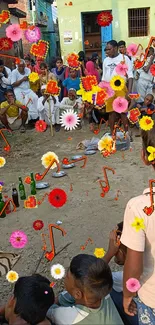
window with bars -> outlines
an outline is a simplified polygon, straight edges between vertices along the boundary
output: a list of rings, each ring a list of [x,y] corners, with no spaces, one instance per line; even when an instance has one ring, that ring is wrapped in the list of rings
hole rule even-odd
[[[137,8],[135,9],[128,9],[128,29],[129,37],[135,37],[148,36],[149,34],[150,12],[150,8]]]

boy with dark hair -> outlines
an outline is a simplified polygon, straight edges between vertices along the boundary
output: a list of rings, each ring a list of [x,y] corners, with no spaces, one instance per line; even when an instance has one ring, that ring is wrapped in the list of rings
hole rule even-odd
[[[50,325],[49,321],[46,318],[46,313],[49,308],[54,302],[54,295],[53,290],[50,286],[50,281],[46,278],[38,274],[33,275],[19,278],[15,284],[13,296],[11,296],[4,308],[0,308],[0,312],[1,318],[6,319],[0,324],[6,324],[5,320],[6,320],[8,325]]]
[[[58,300],[60,307],[57,305],[52,306],[47,313],[47,317],[53,321],[57,325],[69,325],[74,324],[87,325],[91,324],[104,325],[121,325],[123,324],[119,315],[109,295],[112,288],[113,283],[112,276],[110,269],[107,263],[103,260],[87,254],[80,254],[73,258],[71,262],[70,266],[65,279],[65,286],[68,292],[64,292],[59,295]]]

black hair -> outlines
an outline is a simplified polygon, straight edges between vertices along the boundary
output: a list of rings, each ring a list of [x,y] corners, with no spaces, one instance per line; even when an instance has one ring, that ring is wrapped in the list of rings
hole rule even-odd
[[[107,46],[108,44],[111,45],[113,47],[117,47],[118,49],[118,44],[115,40],[111,40],[107,42]]]
[[[56,60],[56,62],[61,61],[59,62],[63,63],[63,59],[61,57],[57,57]]]
[[[26,56],[24,59],[24,60],[31,61],[31,57],[30,56]]]
[[[0,66],[4,66],[4,62],[1,58],[0,61]]]
[[[126,42],[122,40],[118,42],[118,47],[122,46],[126,46]]]
[[[154,99],[154,98],[153,94],[148,94],[144,97],[146,98],[147,96],[151,96],[152,98],[152,103]]]
[[[45,62],[41,62],[43,63],[40,63],[40,69],[43,68],[47,69],[47,64]]]
[[[78,285],[82,288],[86,287],[88,290],[94,294],[94,298],[101,299],[107,295],[111,291],[113,284],[112,276],[110,268],[106,262],[103,259],[97,258],[94,256],[86,254],[79,254],[72,259],[70,266],[70,271],[74,277],[77,282]]]
[[[6,90],[5,91],[4,93],[5,97],[8,93],[12,93],[15,97],[14,92],[11,88]]]
[[[85,60],[85,55],[84,51],[80,51],[78,54],[79,58],[80,63],[81,62]]]
[[[50,286],[50,281],[46,278],[38,274],[35,274],[31,276],[20,277],[17,281],[14,288],[14,298],[16,299],[16,303],[14,311],[14,313],[18,315],[24,320],[28,323],[32,325],[35,325],[43,321],[49,308],[54,302],[54,295],[53,290]]]
[[[123,228],[123,221],[117,224],[118,231],[119,230],[122,234]]]

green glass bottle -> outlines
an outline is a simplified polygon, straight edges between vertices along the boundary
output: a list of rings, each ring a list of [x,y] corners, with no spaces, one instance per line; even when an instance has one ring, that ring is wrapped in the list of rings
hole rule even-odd
[[[20,198],[21,200],[25,200],[26,198],[25,188],[23,182],[22,183],[22,179],[23,178],[19,177],[19,192]]]
[[[30,183],[31,191],[31,195],[35,195],[36,193],[36,183],[32,172],[31,174],[31,185]]]
[[[5,205],[5,202],[3,200],[2,194],[0,191],[0,213]],[[0,216],[0,218],[2,218],[6,217],[5,209],[4,211]]]

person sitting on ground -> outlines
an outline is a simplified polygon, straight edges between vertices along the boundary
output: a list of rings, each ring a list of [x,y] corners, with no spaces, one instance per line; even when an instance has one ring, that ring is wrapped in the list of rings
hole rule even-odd
[[[46,314],[49,308],[54,302],[54,294],[53,290],[50,286],[50,281],[46,278],[38,274],[35,274],[31,276],[20,277],[15,284],[13,295],[9,299],[5,306],[0,308],[0,317],[2,324],[17,325],[28,325],[32,324],[39,325],[48,325],[52,324],[46,319]]]
[[[155,105],[153,104],[154,98],[155,97],[151,94],[147,94],[149,95],[145,95],[147,96],[145,97],[143,102],[138,102],[135,107],[139,108],[139,109],[141,113],[141,117],[148,115],[155,120]]]
[[[119,325],[123,324],[119,315],[109,295],[113,284],[111,271],[107,263],[103,260],[94,256],[86,254],[79,254],[72,259],[69,269],[66,275],[65,282],[65,287],[67,291],[60,293],[58,297],[58,301],[59,305],[53,306],[48,310],[47,317],[51,320],[57,325],[62,324],[60,325],[66,324],[64,325],[78,324],[82,325],[86,324],[109,325]]]
[[[16,99],[25,105],[29,109],[28,112],[28,120],[37,120],[38,116],[37,105],[38,100],[38,96],[30,89],[30,85],[29,82],[28,77],[31,72],[31,70],[30,69],[25,67],[25,63],[24,60],[20,60],[20,62],[15,70],[12,71],[11,81],[12,87],[13,87]]]
[[[64,97],[60,104],[60,110],[63,110],[74,109],[76,113],[81,113],[82,106],[82,102],[80,96],[77,100],[76,90],[72,88],[70,88],[68,92],[68,97]]]
[[[42,85],[46,85],[48,81],[53,80],[55,80],[56,82],[57,79],[54,73],[50,72],[48,69],[48,67],[46,63],[42,62],[40,65],[40,75],[39,73],[40,81],[40,88]]]
[[[35,72],[35,68],[34,67],[31,63],[31,59],[30,55],[28,55],[24,57],[24,59],[26,67],[30,69],[32,71],[30,72]]]
[[[0,102],[1,104],[4,100],[5,102],[5,94],[4,94],[8,87],[11,86],[11,71],[8,67],[4,66],[4,61],[0,59]]]
[[[25,132],[25,124],[28,118],[28,108],[21,103],[22,102],[17,101],[12,90],[7,90],[5,94],[6,100],[6,101],[1,103],[0,108],[0,120],[4,125],[7,129],[12,130],[18,129],[20,128],[21,133]]]
[[[69,77],[63,81],[63,85],[67,90],[68,92],[70,88],[74,88],[76,91],[80,89],[80,79],[81,78],[77,77],[77,71],[75,69],[71,68],[69,70]]]
[[[57,133],[60,129],[59,118],[59,108],[60,104],[57,96],[50,96],[46,94],[45,93],[46,85],[43,85],[41,88],[41,92],[42,96],[38,99],[38,106],[39,118],[40,120],[44,120],[49,126],[51,122],[50,119],[50,117],[51,115],[53,127],[54,125]]]

